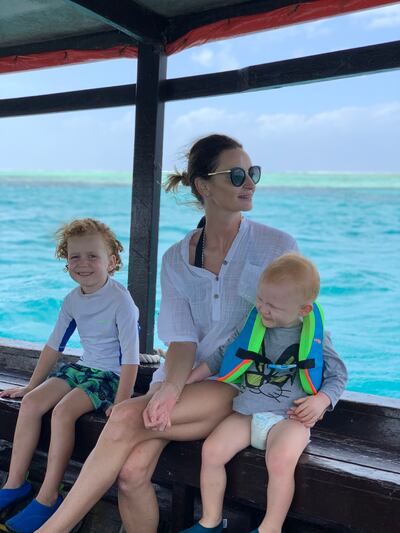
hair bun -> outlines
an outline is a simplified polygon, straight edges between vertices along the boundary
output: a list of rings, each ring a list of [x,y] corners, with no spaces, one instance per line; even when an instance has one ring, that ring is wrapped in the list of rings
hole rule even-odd
[[[190,181],[189,176],[187,171],[182,171],[180,174],[181,181],[182,185],[187,186],[191,185],[190,184]]]
[[[176,192],[179,186],[179,185],[190,186],[190,181],[189,176],[187,171],[181,171],[175,170],[175,172],[169,175],[164,183],[164,187],[167,192],[171,191]]]

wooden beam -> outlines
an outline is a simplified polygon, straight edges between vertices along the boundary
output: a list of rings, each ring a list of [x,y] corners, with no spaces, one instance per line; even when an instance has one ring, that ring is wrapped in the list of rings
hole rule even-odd
[[[116,1],[104,0],[68,0],[91,14],[105,23],[119,30],[140,42],[159,44],[164,43],[164,34],[167,23],[167,19],[156,13],[147,9],[131,0],[120,0]]]
[[[6,117],[25,116],[49,113],[75,111],[131,105],[135,105],[135,95],[136,85],[130,84],[128,85],[116,86],[97,89],[91,89],[20,98],[0,100],[0,117]]]
[[[167,60],[161,48],[155,48],[150,45],[140,44],[139,47],[136,106],[133,181],[132,186],[132,211],[128,279],[128,288],[140,310],[140,350],[152,354],[153,344],[156,289],[158,239],[162,159],[164,116],[164,104],[159,101],[159,85],[166,77]]]
[[[341,78],[364,74],[387,71],[400,68],[400,41],[327,53],[247,67],[242,69],[211,74],[168,80],[162,84],[160,98],[165,101],[170,101],[209,96],[238,93],[256,90],[277,88],[287,86]]]
[[[400,69],[400,41],[392,42],[294,59],[246,67],[242,69],[218,73],[165,80],[160,82],[159,99],[164,102],[201,97],[245,92],[334,79]],[[120,86],[39,96],[0,100],[0,117],[5,117],[87,109],[131,105],[135,105],[135,85]]]

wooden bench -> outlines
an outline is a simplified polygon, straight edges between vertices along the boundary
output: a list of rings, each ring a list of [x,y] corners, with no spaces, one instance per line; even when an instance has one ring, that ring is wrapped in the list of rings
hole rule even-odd
[[[400,400],[347,392],[334,411],[328,414],[313,431],[312,440],[300,459],[296,472],[296,491],[285,530],[290,531],[348,531],[364,533],[397,533],[400,529]],[[154,475],[153,482],[171,488],[172,498],[170,513],[171,532],[175,532],[193,522],[194,503],[198,495],[201,441],[182,443],[171,443],[163,453]],[[236,506],[228,525],[228,532],[245,532],[254,527],[265,509],[266,472],[263,453],[251,447],[238,454],[228,465],[227,503]],[[0,389],[26,382],[34,365],[38,352],[27,347],[0,346]],[[87,414],[78,421],[73,459],[79,464],[83,462],[96,442],[106,420],[99,414]],[[19,401],[0,401],[0,439],[11,442],[19,408]],[[154,368],[150,366],[141,367],[137,392],[145,392]],[[50,428],[50,416],[45,416],[39,448],[43,453],[47,450]],[[240,517],[239,524],[235,523],[235,514]],[[4,468],[4,461],[0,459],[0,468]]]

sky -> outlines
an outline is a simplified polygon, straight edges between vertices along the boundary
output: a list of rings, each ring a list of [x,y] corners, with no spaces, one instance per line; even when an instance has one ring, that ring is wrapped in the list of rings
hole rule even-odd
[[[201,98],[165,104],[165,119],[163,170],[184,166],[182,153],[199,136],[216,132],[226,133],[240,140],[255,164],[270,172],[313,171],[400,173],[399,149],[400,129],[400,70],[389,72],[221,97]],[[0,119],[0,171],[71,172],[130,172],[132,167],[132,153],[134,138],[134,107],[117,108]],[[172,78],[228,70],[285,59],[398,40],[400,36],[400,4],[391,6],[255,34],[191,48],[168,58],[168,77]],[[0,79],[0,98],[10,98],[132,83],[136,82],[136,59],[122,59],[3,75]]]

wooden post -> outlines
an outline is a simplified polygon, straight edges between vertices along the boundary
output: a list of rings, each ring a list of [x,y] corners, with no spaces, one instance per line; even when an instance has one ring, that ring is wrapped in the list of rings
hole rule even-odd
[[[152,353],[153,345],[156,287],[158,237],[162,158],[164,115],[164,103],[159,101],[159,83],[166,78],[166,57],[161,49],[147,44],[140,44],[139,48],[136,102],[136,110],[132,198],[128,284],[128,288],[140,310],[140,349],[142,353]]]

